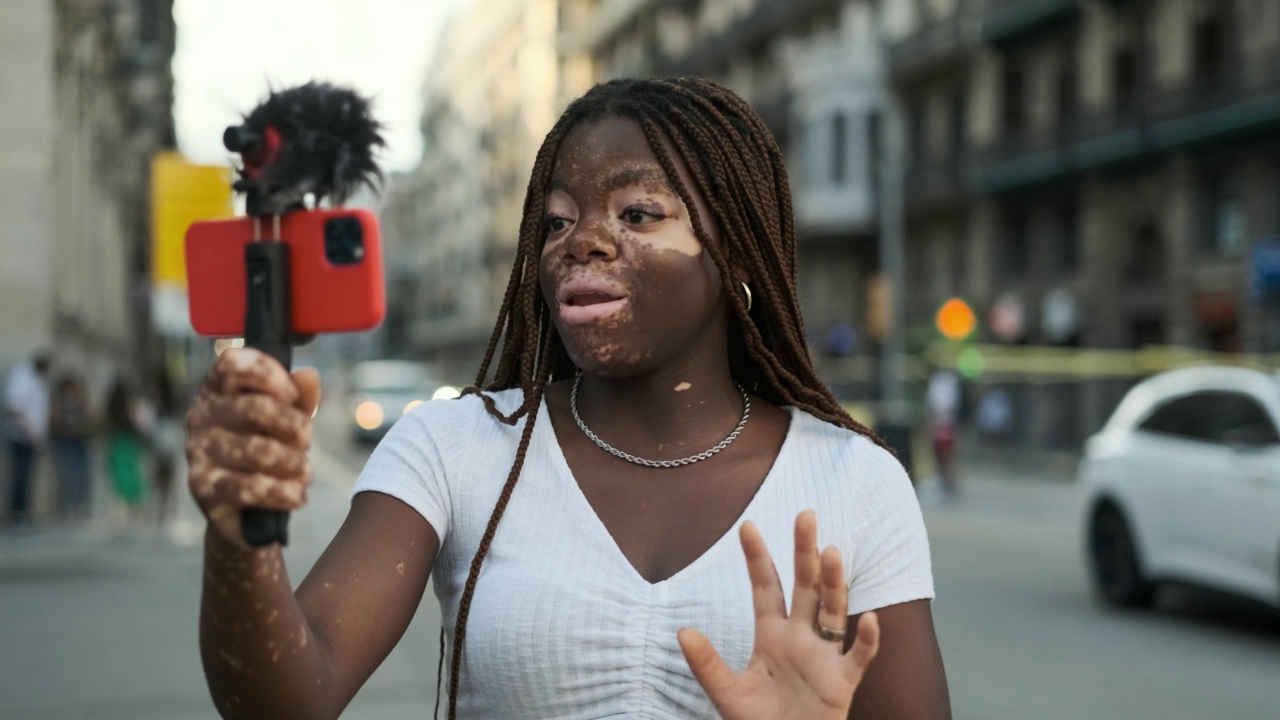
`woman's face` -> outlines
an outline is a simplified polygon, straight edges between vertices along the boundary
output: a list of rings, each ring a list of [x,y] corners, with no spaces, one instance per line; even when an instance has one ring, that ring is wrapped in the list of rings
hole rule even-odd
[[[726,309],[719,272],[695,236],[688,209],[669,182],[637,121],[609,116],[577,125],[567,134],[556,159],[546,206],[544,243],[540,266],[540,285],[560,337],[575,364],[587,372],[619,378],[653,372],[683,352],[724,335]],[[708,208],[696,192],[686,168],[676,159],[682,182],[693,193],[702,225],[715,238],[716,231]]]

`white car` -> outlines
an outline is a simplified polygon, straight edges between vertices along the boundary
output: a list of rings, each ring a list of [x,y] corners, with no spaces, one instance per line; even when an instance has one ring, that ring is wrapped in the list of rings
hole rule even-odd
[[[418,363],[398,360],[377,360],[357,363],[352,369],[349,387],[350,395],[348,399],[353,437],[360,443],[377,443],[400,417],[425,401],[457,397],[459,389],[439,382],[426,367]]]
[[[1096,589],[1108,603],[1125,606],[1148,605],[1159,581],[1178,581],[1250,597],[1280,608],[1280,376],[1237,367],[1197,367],[1162,373],[1135,386],[1121,402],[1102,431],[1088,441],[1079,476],[1085,495],[1084,529],[1088,559]]]

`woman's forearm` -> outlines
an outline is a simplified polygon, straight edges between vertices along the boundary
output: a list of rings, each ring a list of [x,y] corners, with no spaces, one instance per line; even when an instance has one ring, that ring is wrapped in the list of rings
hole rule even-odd
[[[205,537],[205,560],[199,634],[202,659],[210,692],[218,712],[225,718],[305,718],[336,717],[339,712],[328,692],[329,659],[325,648],[311,628],[293,593],[279,545],[250,551],[234,545],[210,527]]]

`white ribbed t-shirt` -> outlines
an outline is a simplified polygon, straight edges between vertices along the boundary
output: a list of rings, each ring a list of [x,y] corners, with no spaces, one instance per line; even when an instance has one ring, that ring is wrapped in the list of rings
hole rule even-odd
[[[819,547],[836,544],[845,563],[850,614],[934,596],[928,542],[918,501],[900,462],[870,440],[790,407],[791,424],[774,466],[736,524],[703,555],[671,578],[652,584],[643,579],[623,555],[577,485],[563,456],[544,403],[540,408],[524,467],[480,575],[470,614],[461,678],[459,715],[468,718],[714,718],[718,715],[686,666],[675,635],[682,627],[695,627],[707,635],[731,667],[739,671],[750,658],[754,625],[750,583],[735,528],[744,520],[754,521],[767,543],[788,596],[792,587],[794,519],[805,508],[817,511]],[[432,575],[451,645],[460,597],[474,553],[511,467],[524,423],[509,427],[488,415],[478,397],[429,402],[403,417],[375,449],[353,491],[392,494],[418,511],[435,529],[443,544]],[[508,413],[522,402],[519,389],[493,394],[499,408]]]

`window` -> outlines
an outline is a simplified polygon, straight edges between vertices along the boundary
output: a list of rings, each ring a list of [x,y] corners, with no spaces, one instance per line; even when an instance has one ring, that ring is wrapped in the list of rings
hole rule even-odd
[[[1046,269],[1051,273],[1070,273],[1075,271],[1079,264],[1079,206],[1073,197],[1062,201],[1056,209],[1058,231],[1057,240],[1047,257],[1048,261]]]
[[[1142,315],[1129,319],[1129,348],[1134,349],[1140,349],[1147,346],[1164,345],[1166,340],[1165,325],[1163,318],[1157,315]]]
[[[1198,19],[1194,27],[1193,44],[1193,59],[1195,78],[1198,83],[1210,83],[1221,79],[1227,70],[1227,19],[1229,11],[1229,0],[1214,0],[1204,15]]]
[[[925,122],[925,116],[923,105],[920,101],[916,101],[911,104],[908,114],[908,136],[907,141],[908,145],[909,163],[917,167],[923,166]]]
[[[808,187],[818,187],[826,181],[825,164],[826,160],[824,143],[826,127],[821,114],[810,118],[805,125],[801,138],[803,151],[802,162],[804,182]]]
[[[1115,51],[1112,58],[1112,89],[1114,106],[1121,112],[1131,110],[1137,105],[1139,91],[1139,75],[1136,49],[1132,47],[1124,47]]]
[[[1017,279],[1026,274],[1028,268],[1029,252],[1029,218],[1021,208],[1012,208],[1006,214],[1000,250],[997,254],[997,261],[1001,276],[1005,279]]]
[[[871,112],[867,117],[867,139],[868,151],[866,155],[867,160],[870,165],[869,172],[872,191],[878,193],[880,184],[881,132],[881,118],[879,112]]]
[[[843,112],[837,111],[832,118],[831,132],[832,142],[831,158],[832,158],[830,179],[833,184],[838,186],[846,183],[847,173],[847,123],[846,116]]]
[[[932,285],[930,275],[929,260],[932,256],[930,244],[927,234],[909,240],[906,260],[906,272],[909,284],[908,291],[923,292]]]
[[[1222,414],[1217,428],[1219,441],[1228,444],[1267,445],[1280,444],[1280,433],[1267,410],[1253,397],[1237,393],[1223,393],[1222,404]]]
[[[1153,221],[1148,220],[1137,225],[1132,232],[1124,269],[1124,280],[1134,283],[1148,283],[1157,281],[1164,275],[1164,250],[1159,230]]]
[[[145,0],[139,4],[138,13],[139,17],[138,34],[138,39],[141,44],[146,45],[163,42],[164,38],[162,36],[167,13],[158,0]]]
[[[1140,425],[1140,429],[1148,432],[1220,444],[1244,444],[1261,445],[1280,444],[1280,433],[1268,412],[1256,399],[1243,393],[1224,391],[1204,391],[1174,399],[1159,407]]]
[[[1201,419],[1205,405],[1203,394],[1194,394],[1171,400],[1160,406],[1139,426],[1140,430],[1152,433],[1207,441]]]
[[[1058,113],[1058,122],[1066,124],[1075,117],[1077,88],[1076,83],[1076,74],[1072,55],[1068,52],[1058,74],[1056,86],[1056,105]]]
[[[1003,124],[1005,132],[1017,132],[1022,129],[1024,118],[1024,80],[1021,68],[1013,64],[1016,60],[1011,57],[1006,60],[1002,82],[1003,112]]]
[[[1238,183],[1230,176],[1221,172],[1207,174],[1202,187],[1202,222],[1201,241],[1202,249],[1210,253],[1225,256],[1236,256],[1244,251],[1246,242],[1244,206]]]
[[[964,153],[965,145],[966,115],[966,99],[963,91],[957,91],[950,97],[948,123],[949,145],[948,150],[952,158],[957,158]]]

